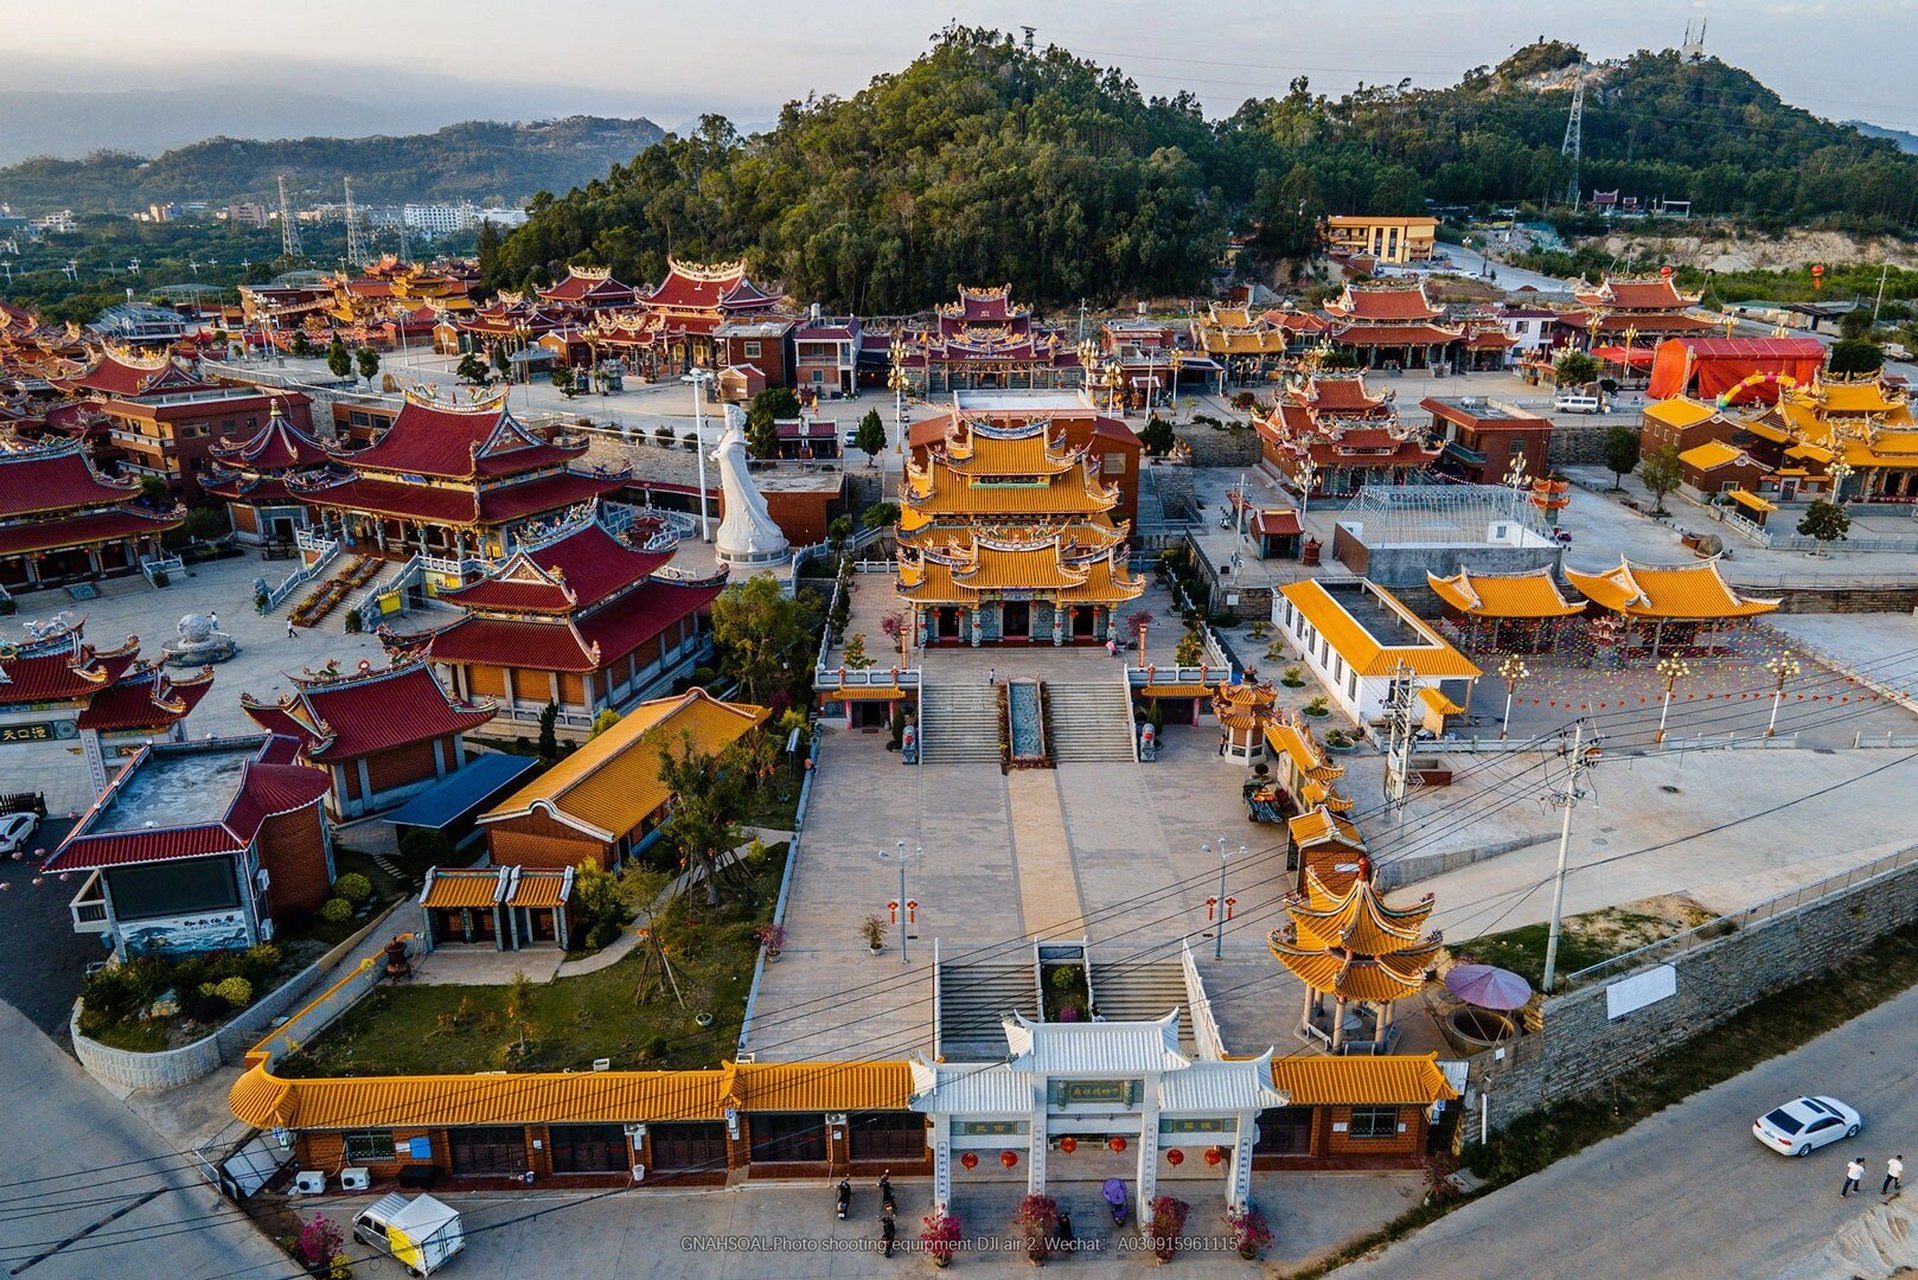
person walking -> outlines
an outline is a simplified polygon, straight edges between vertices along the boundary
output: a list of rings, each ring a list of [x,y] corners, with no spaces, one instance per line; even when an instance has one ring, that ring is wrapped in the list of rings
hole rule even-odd
[[[997,681],[996,667],[989,667],[986,679],[987,685],[996,685]]]
[[[287,637],[289,640],[297,638],[294,622],[289,618],[287,622]]]
[[[1886,1171],[1881,1190],[1881,1195],[1887,1194],[1893,1191],[1902,1189],[1902,1176],[1904,1167],[1902,1153],[1889,1159],[1886,1164]]]
[[[890,1215],[882,1216],[881,1224],[883,1247],[883,1256],[890,1258],[893,1254],[896,1231],[894,1218]]]
[[[1863,1162],[1854,1157],[1846,1166],[1846,1179],[1841,1192],[1841,1199],[1859,1189],[1862,1178],[1865,1176],[1866,1168]]]

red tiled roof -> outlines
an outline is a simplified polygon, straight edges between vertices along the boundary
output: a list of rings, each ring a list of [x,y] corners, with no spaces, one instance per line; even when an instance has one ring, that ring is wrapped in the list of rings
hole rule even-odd
[[[284,480],[278,477],[264,476],[250,478],[236,473],[229,473],[222,478],[202,480],[202,494],[255,504],[280,503],[292,503],[300,500],[292,495]]]
[[[1670,277],[1643,281],[1611,281],[1596,291],[1575,293],[1578,300],[1589,305],[1606,304],[1620,309],[1641,310],[1683,310],[1696,300],[1679,294]]]
[[[261,726],[276,734],[295,727],[307,738],[305,757],[316,762],[356,758],[401,746],[468,731],[492,719],[497,709],[491,704],[458,703],[450,697],[424,663],[413,663],[334,677],[296,679],[297,690],[276,703],[263,704],[243,696],[242,709]],[[313,725],[309,731],[299,721]]]
[[[112,482],[96,474],[78,445],[64,444],[42,448],[0,449],[0,520],[31,514],[123,503],[139,489],[137,484]]]
[[[1462,331],[1428,324],[1394,325],[1351,324],[1339,327],[1332,335],[1335,341],[1344,345],[1378,347],[1417,345],[1442,345],[1458,340]]]
[[[519,552],[490,576],[457,591],[442,593],[442,599],[469,608],[504,611],[565,612],[586,608],[658,570],[671,560],[671,553],[640,552],[617,539],[595,522],[582,525],[578,530],[534,550]]]
[[[1313,442],[1308,449],[1314,463],[1322,466],[1361,465],[1365,466],[1424,465],[1436,459],[1440,451],[1436,449],[1427,450],[1412,442],[1401,443],[1392,453],[1372,453],[1355,455],[1338,445],[1326,442]]]
[[[56,652],[0,658],[0,701],[1,706],[70,701],[92,697],[109,686],[117,673],[110,673],[97,662],[90,646],[81,646],[78,652],[65,647]]]
[[[151,514],[124,507],[116,507],[111,510],[61,519],[24,522],[0,527],[0,556],[93,545],[131,536],[157,535],[179,527],[184,523],[184,514]],[[0,480],[5,480],[5,473],[0,471]]]
[[[1327,302],[1325,310],[1336,317],[1368,321],[1413,320],[1430,320],[1441,314],[1441,309],[1432,306],[1419,285],[1397,288],[1349,288],[1336,302]]]
[[[225,462],[242,464],[255,471],[279,471],[295,467],[322,465],[332,460],[332,456],[317,436],[295,425],[282,414],[277,402],[266,423],[248,439],[215,446],[209,451],[217,458]]]
[[[502,524],[529,516],[559,510],[603,495],[623,487],[630,477],[628,472],[589,474],[566,471],[525,482],[482,491],[480,497],[479,524]]]
[[[403,517],[444,524],[471,524],[477,521],[477,503],[473,489],[442,489],[385,480],[355,479],[320,487],[302,488],[295,491],[299,500],[316,506]]]
[[[574,302],[604,300],[631,303],[634,296],[633,289],[610,276],[589,275],[583,277],[569,269],[567,277],[548,288],[539,290],[537,295],[544,300],[559,302]]]
[[[602,662],[615,661],[653,639],[682,620],[705,610],[724,587],[723,583],[684,587],[653,581],[578,621],[578,631],[591,644],[598,644]]]
[[[1254,515],[1251,524],[1251,531],[1256,536],[1281,536],[1298,534],[1302,532],[1299,514],[1295,510],[1275,511],[1261,511]]]
[[[680,586],[651,581],[580,621],[515,619],[471,615],[429,636],[426,653],[435,662],[489,664],[536,670],[584,672],[611,665],[672,626],[708,607],[723,585]],[[597,659],[591,646],[599,644]]]
[[[441,478],[474,479],[484,475],[501,475],[555,465],[584,453],[585,446],[562,447],[540,439],[511,416],[503,404],[479,408],[428,405],[409,399],[384,433],[371,446],[341,458],[356,470],[425,475]]]
[[[78,728],[105,731],[165,728],[186,717],[210,689],[214,675],[210,667],[197,675],[173,682],[158,668],[149,668],[143,671],[130,673],[94,696],[78,719]]]
[[[1337,377],[1315,376],[1308,385],[1307,392],[1312,407],[1322,411],[1374,410],[1382,408],[1385,402],[1382,396],[1374,396],[1365,389],[1363,375]]]
[[[92,367],[69,378],[49,379],[57,386],[66,391],[94,391],[117,396],[135,396],[163,391],[180,391],[202,389],[209,385],[199,381],[170,361],[161,368],[147,368],[128,363],[109,351],[102,354]]]
[[[669,261],[669,273],[657,286],[637,290],[637,300],[646,306],[691,309],[743,309],[776,301],[745,278],[743,269],[703,278],[704,273],[690,274],[678,263]]]
[[[1477,329],[1469,334],[1466,345],[1470,350],[1485,350],[1500,349],[1514,345],[1518,339],[1498,328]]]

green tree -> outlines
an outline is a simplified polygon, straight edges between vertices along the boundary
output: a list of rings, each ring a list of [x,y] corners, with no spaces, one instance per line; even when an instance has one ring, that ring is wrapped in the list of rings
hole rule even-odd
[[[1653,515],[1667,515],[1663,499],[1682,485],[1683,477],[1677,445],[1667,444],[1644,459],[1640,473],[1641,479],[1653,496],[1654,504]]]
[[[1867,339],[1855,338],[1842,340],[1833,344],[1828,354],[1828,369],[1835,374],[1864,374],[1877,372],[1886,363],[1882,348]]]
[[[1139,434],[1141,442],[1148,454],[1155,457],[1164,456],[1170,451],[1175,442],[1175,434],[1170,423],[1154,413]]]
[[[778,441],[775,424],[777,420],[791,420],[801,416],[801,407],[793,390],[785,387],[768,387],[755,395],[747,412],[747,438],[750,451],[755,458],[766,459],[776,457],[778,452]]]
[[[481,222],[476,243],[476,256],[478,272],[482,281],[490,281],[497,272],[501,239],[498,227],[491,219]]]
[[[1559,357],[1554,366],[1556,383],[1560,388],[1573,389],[1584,387],[1595,381],[1600,374],[1600,367],[1596,359],[1586,353],[1575,351],[1568,351]]]
[[[538,734],[537,751],[540,758],[550,765],[558,759],[559,749],[556,730],[559,708],[556,702],[548,702],[541,711],[538,723]]]
[[[577,864],[571,900],[578,934],[573,943],[597,950],[615,941],[624,927],[632,918],[632,912],[622,893],[618,877],[601,867],[596,860],[588,859]]]
[[[886,435],[883,422],[877,409],[870,409],[861,419],[855,435],[855,446],[868,454],[869,466],[874,464],[878,455],[884,451],[886,444]]]
[[[352,359],[343,340],[335,336],[328,348],[326,358],[327,367],[335,377],[344,378],[349,376],[352,370]]]
[[[513,371],[513,363],[506,343],[500,342],[493,347],[491,355],[491,362],[494,368],[502,378],[510,378]]]
[[[552,371],[549,380],[554,387],[559,390],[566,399],[573,399],[578,394],[577,377],[572,369],[556,366]]]
[[[806,591],[789,598],[771,575],[761,574],[727,587],[712,603],[712,626],[722,668],[739,679],[750,701],[764,703],[764,694],[786,682],[783,674],[806,661],[806,651],[815,641],[817,597]]]
[[[1638,465],[1641,454],[1641,443],[1638,431],[1623,425],[1611,428],[1606,435],[1603,446],[1605,465],[1615,473],[1614,491],[1622,488],[1622,477],[1632,472]]]
[[[516,970],[505,989],[503,1007],[508,1029],[516,1038],[516,1044],[510,1047],[510,1056],[516,1062],[524,1060],[528,1054],[529,1038],[533,1033],[534,993],[533,985],[523,970]]]
[[[476,352],[468,351],[462,355],[456,367],[456,376],[462,381],[472,385],[484,387],[491,382],[492,376],[485,358]]]
[[[619,722],[622,717],[619,711],[607,706],[597,713],[593,721],[590,735],[596,737]]]
[[[356,353],[355,360],[358,375],[370,385],[381,366],[381,356],[370,347],[360,347]]]
[[[705,880],[707,904],[714,905],[719,901],[716,858],[741,842],[737,822],[743,806],[747,777],[736,761],[699,750],[688,732],[682,734],[678,753],[668,747],[661,747],[659,777],[673,796],[664,836],[690,869],[697,867]]]
[[[1856,307],[1839,317],[1838,330],[1841,338],[1848,340],[1864,339],[1870,334],[1874,326],[1874,321],[1870,312],[1861,307]]]
[[[1798,534],[1816,539],[1817,545],[1816,555],[1826,555],[1825,546],[1828,542],[1847,539],[1851,518],[1837,502],[1821,498],[1812,502],[1796,527]]]
[[[892,526],[900,522],[901,510],[898,504],[891,502],[879,502],[867,507],[860,515],[860,526],[867,530]]]
[[[306,358],[312,355],[312,345],[306,333],[302,330],[296,330],[289,344],[291,354],[297,358]]]
[[[844,547],[853,534],[853,526],[850,517],[841,514],[829,522],[827,531],[829,548],[836,552]]]

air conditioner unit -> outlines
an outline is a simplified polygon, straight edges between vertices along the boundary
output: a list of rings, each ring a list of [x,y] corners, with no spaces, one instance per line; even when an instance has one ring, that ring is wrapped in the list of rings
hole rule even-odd
[[[271,877],[269,868],[262,866],[256,872],[256,882],[259,891],[263,893],[269,890]]]
[[[275,932],[275,926],[271,917],[260,920],[259,929],[262,942],[269,942],[273,939]]]
[[[350,1167],[341,1169],[339,1176],[340,1190],[345,1191],[367,1191],[370,1186],[370,1172],[364,1167]]]
[[[632,1166],[632,1175],[633,1181],[638,1182],[643,1181],[646,1171],[646,1167],[642,1164],[636,1164]]]
[[[609,1071],[613,1061],[609,1058],[597,1058],[593,1060],[592,1069],[597,1072]]]
[[[326,1188],[326,1175],[320,1171],[302,1171],[295,1175],[293,1190],[295,1195],[316,1195],[323,1194]]]
[[[847,1113],[827,1113],[825,1122],[829,1125],[837,1125],[844,1126],[847,1122]]]

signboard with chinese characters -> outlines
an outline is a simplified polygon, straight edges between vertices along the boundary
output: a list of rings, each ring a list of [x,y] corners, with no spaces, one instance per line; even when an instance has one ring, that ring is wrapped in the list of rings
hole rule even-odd
[[[0,723],[0,744],[71,740],[78,736],[77,724],[71,720],[44,721]]]
[[[954,1120],[951,1126],[953,1137],[1011,1136],[1026,1135],[1030,1130],[1030,1122],[1022,1120],[961,1121]]]
[[[1078,1105],[1097,1105],[1130,1107],[1138,1105],[1143,1093],[1141,1080],[1053,1080],[1048,1082],[1048,1102],[1051,1107]]]

